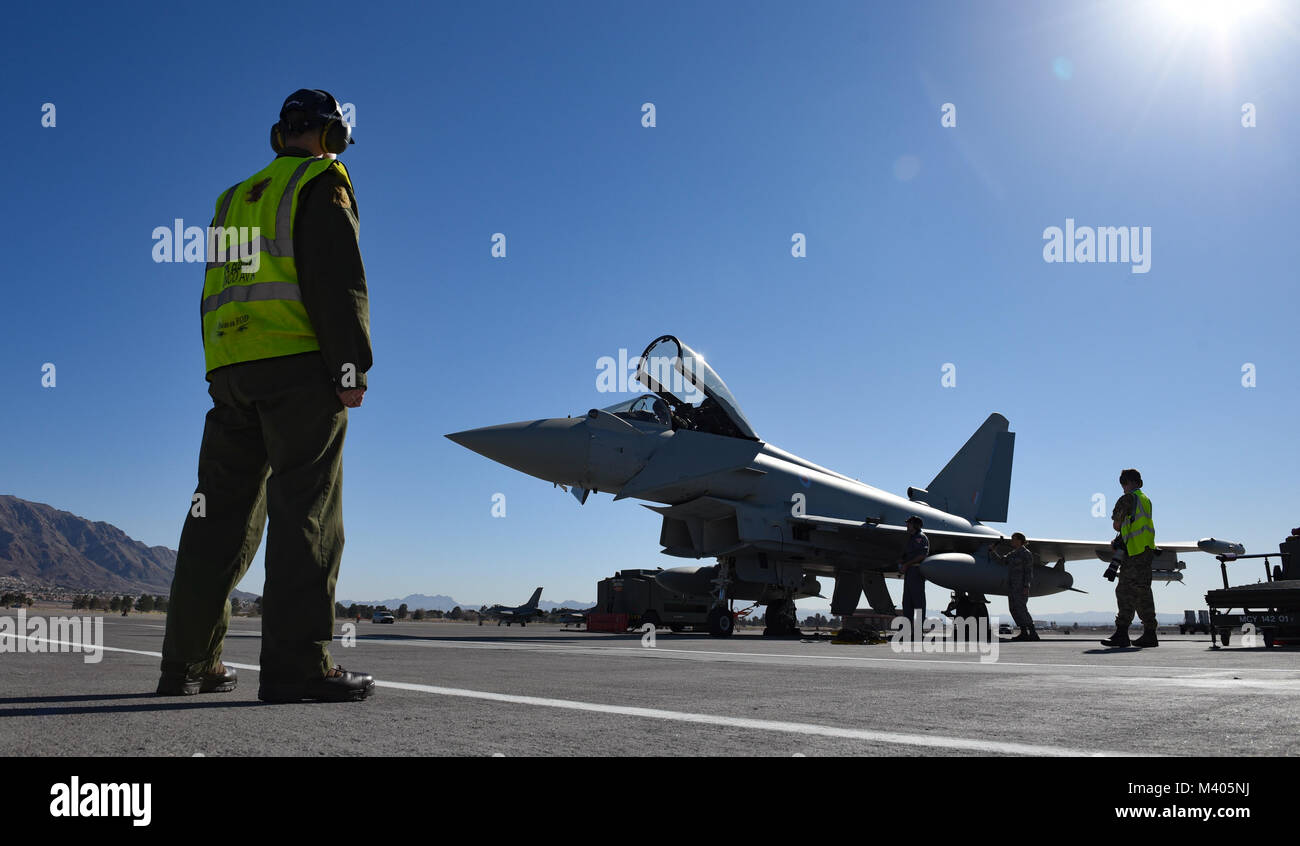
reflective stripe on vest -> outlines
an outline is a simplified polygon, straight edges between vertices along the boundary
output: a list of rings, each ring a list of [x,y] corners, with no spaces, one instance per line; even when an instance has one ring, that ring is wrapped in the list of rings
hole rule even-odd
[[[260,172],[227,190],[218,199],[213,224],[208,233],[208,251],[201,307],[206,370],[236,363],[318,350],[319,344],[301,298],[293,252],[293,224],[300,192],[311,180],[332,167],[350,183],[343,165],[335,160],[284,156],[276,159]]]
[[[1134,513],[1126,518],[1121,527],[1121,533],[1126,545],[1126,551],[1131,556],[1140,554],[1148,548],[1155,549],[1155,536],[1151,501],[1139,488],[1132,492],[1134,496]]]

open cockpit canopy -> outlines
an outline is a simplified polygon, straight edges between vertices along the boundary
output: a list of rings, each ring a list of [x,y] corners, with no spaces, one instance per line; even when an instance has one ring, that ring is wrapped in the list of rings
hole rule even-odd
[[[640,357],[635,379],[653,393],[653,397],[641,397],[607,410],[617,414],[617,409],[631,415],[651,415],[645,420],[663,422],[665,415],[673,429],[687,429],[725,436],[759,440],[727,386],[702,356],[670,334],[653,340]]]

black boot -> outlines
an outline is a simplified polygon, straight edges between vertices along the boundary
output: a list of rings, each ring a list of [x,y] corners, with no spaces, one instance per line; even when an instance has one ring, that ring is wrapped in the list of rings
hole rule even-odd
[[[210,692],[229,692],[237,687],[237,673],[235,669],[226,667],[219,663],[216,670],[192,674],[162,673],[156,692],[160,695],[191,695]]]
[[[1143,648],[1153,648],[1158,647],[1157,630],[1154,628],[1146,628],[1143,634],[1140,638],[1133,642],[1132,646]]]
[[[1127,627],[1122,628],[1117,626],[1116,632],[1109,638],[1101,641],[1101,645],[1113,648],[1126,648],[1132,646],[1128,634]]]
[[[371,696],[375,687],[375,682],[371,674],[347,671],[336,666],[325,676],[297,682],[278,682],[261,679],[257,698],[265,702],[287,703],[306,700],[332,702],[359,701]]]
[[[1041,640],[1040,636],[1037,632],[1035,627],[1031,626],[1028,630],[1028,636],[1027,640],[1033,642],[1037,642]]]

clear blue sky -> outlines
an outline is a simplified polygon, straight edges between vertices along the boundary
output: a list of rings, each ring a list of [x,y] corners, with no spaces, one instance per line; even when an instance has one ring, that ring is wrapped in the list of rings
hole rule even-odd
[[[202,274],[196,265],[154,263],[152,231],[177,219],[204,227],[217,194],[270,159],[266,134],[286,93],[321,86],[355,106],[357,144],[344,155],[357,187],[376,358],[364,407],[352,412],[345,464],[346,548],[338,596],[359,599],[443,592],[469,603],[521,603],[540,584],[547,599],[593,599],[595,581],[619,568],[677,565],[657,552],[658,518],[631,502],[574,499],[452,444],[442,434],[476,426],[580,412],[621,399],[595,392],[596,360],[672,331],[710,358],[764,439],[892,492],[926,483],[992,410],[1006,414],[1018,436],[1008,530],[1046,537],[1109,538],[1109,519],[1091,516],[1094,492],[1113,502],[1119,468],[1142,469],[1163,540],[1229,537],[1268,551],[1300,520],[1296,319],[1300,46],[1296,4],[1264,3],[1234,22],[1178,14],[1169,3],[564,3],[183,6],[18,6],[8,11],[2,92],[11,201],[2,206],[7,265],[0,351],[0,490],[114,524],[147,543],[175,546],[193,488],[206,396],[197,306]],[[1151,266],[1044,263],[1044,228],[1082,225],[1152,227]],[[1099,565],[1074,564],[1078,593],[1036,601],[1036,617],[1114,606]],[[1218,577],[1215,560],[1190,554],[1188,587],[1156,588],[1160,612],[1198,606]],[[489,255],[494,232],[508,236],[506,259]],[[241,587],[261,592],[261,556]],[[794,232],[807,235],[807,258],[790,256]],[[495,492],[507,495],[507,518],[489,515]],[[957,127],[940,126],[942,103],[956,105]],[[43,363],[57,365],[57,387],[41,387]],[[940,387],[943,364],[957,366],[957,387]],[[657,126],[642,127],[642,103],[655,103]],[[1257,126],[1242,127],[1242,104],[1255,104]],[[1255,364],[1257,387],[1242,387],[1243,364]],[[40,125],[45,102],[57,107],[55,127]]]

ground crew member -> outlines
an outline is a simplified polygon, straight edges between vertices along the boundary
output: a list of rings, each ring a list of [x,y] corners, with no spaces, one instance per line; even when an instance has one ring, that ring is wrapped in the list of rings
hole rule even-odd
[[[923,522],[919,516],[913,515],[906,520],[908,538],[899,562],[899,569],[903,576],[902,614],[908,620],[911,627],[912,639],[920,639],[926,611],[925,580],[920,570],[920,563],[929,556],[929,540],[922,532]],[[915,614],[919,610],[919,619]]]
[[[1137,469],[1124,469],[1119,479],[1125,494],[1117,501],[1112,514],[1113,526],[1120,534],[1119,540],[1128,556],[1120,567],[1116,588],[1117,612],[1115,635],[1100,642],[1107,647],[1158,647],[1157,622],[1152,591],[1152,564],[1156,550],[1151,501],[1141,489],[1142,477]],[[1144,634],[1131,643],[1127,632],[1136,612],[1144,626]]]
[[[1030,592],[1034,562],[1033,555],[1025,545],[1026,538],[1021,532],[1015,532],[1011,537],[1011,550],[1001,555],[995,550],[996,544],[990,546],[990,557],[1008,566],[1008,600],[1013,621],[1021,630],[1015,637],[1006,639],[1009,642],[1040,641],[1027,607],[1027,602]]]
[[[258,698],[268,701],[360,700],[374,691],[373,677],[335,667],[327,647],[333,636],[335,588],[344,540],[341,506],[341,468],[348,409],[361,406],[371,362],[367,287],[357,240],[357,205],[347,170],[334,158],[353,141],[337,101],[325,91],[302,89],[286,98],[270,139],[277,156],[267,167],[222,193],[217,200],[201,306],[206,375],[213,404],[205,420],[194,501],[182,532],[171,591],[158,694],[176,695],[234,689],[236,674],[220,662],[230,614],[229,595],[245,573],[259,545],[269,514]],[[224,249],[231,229],[244,250]]]

